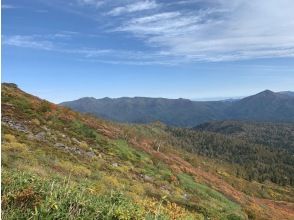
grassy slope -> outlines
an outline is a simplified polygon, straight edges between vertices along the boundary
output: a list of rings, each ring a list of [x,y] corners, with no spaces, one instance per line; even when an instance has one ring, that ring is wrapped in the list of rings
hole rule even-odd
[[[260,187],[263,191],[269,190],[280,198],[286,197],[287,189],[274,186],[267,186],[248,182],[230,175],[225,164],[206,163],[204,158],[179,150],[168,144],[169,134],[159,125],[128,125],[116,124],[80,114],[44,101],[25,93],[18,89],[11,86],[3,85],[2,90],[2,115],[5,119],[2,125],[2,219],[16,219],[38,217],[42,219],[181,219],[243,219],[251,218],[262,219],[290,219],[294,217],[293,204],[289,202],[277,202],[267,199],[253,197],[259,195]],[[272,200],[276,196],[269,195]]]

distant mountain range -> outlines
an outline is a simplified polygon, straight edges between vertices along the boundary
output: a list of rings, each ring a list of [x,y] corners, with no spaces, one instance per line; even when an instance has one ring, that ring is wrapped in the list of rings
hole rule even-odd
[[[106,98],[98,99],[87,97],[72,101],[60,103],[60,105],[65,106],[77,111],[85,113],[90,113],[96,116],[120,122],[139,123],[147,123],[155,121],[160,121],[169,125],[185,127],[192,127],[205,122],[217,120],[226,120],[230,119],[239,120],[259,121],[282,122],[294,122],[294,92],[289,91],[276,93],[269,90],[266,90],[255,95],[236,100],[208,101],[193,101],[186,99],[176,99],[154,98],[139,97],[129,98],[125,97],[121,98]]]

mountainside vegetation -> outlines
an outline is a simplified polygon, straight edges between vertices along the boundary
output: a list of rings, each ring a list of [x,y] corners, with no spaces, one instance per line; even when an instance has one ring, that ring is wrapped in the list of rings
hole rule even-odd
[[[26,93],[13,84],[2,84],[2,192],[2,219],[226,219],[230,220],[251,219],[294,219],[293,161],[293,156],[284,154],[286,150],[278,140],[274,143],[262,143],[249,136],[238,137],[209,131],[175,128],[169,127],[159,122],[144,125],[116,123],[73,111],[65,107],[56,105]],[[260,168],[264,173],[263,178],[259,178]],[[277,172],[277,179],[272,178],[272,172]],[[271,163],[277,170],[272,171]]]
[[[293,154],[289,150],[277,147],[278,148],[273,148],[266,145],[257,144],[247,139],[242,138],[230,137],[220,134],[205,132],[197,132],[187,129],[170,128],[169,130],[176,138],[171,142],[193,153],[196,153],[207,157],[225,161],[237,165],[235,171],[235,175],[246,179],[250,181],[253,180],[260,182],[270,181],[282,185],[294,185],[294,161]],[[268,141],[264,139],[266,143]]]
[[[192,126],[210,120],[215,120],[224,117],[222,111],[227,108],[230,104],[229,102],[197,102],[186,99],[175,99],[153,98],[136,97],[134,98],[121,98],[115,99],[105,98],[101,99],[89,98],[84,98],[74,101],[61,103],[62,106],[70,107],[74,110],[85,113],[91,113],[97,116],[120,122],[145,123],[153,122],[158,120],[166,124],[176,126]]]
[[[85,113],[90,113],[102,118],[113,120],[120,122],[141,123],[148,123],[156,121],[160,121],[170,126],[189,127],[193,127],[199,124],[215,120],[226,120],[230,119],[243,120],[268,121],[275,122],[294,122],[294,97],[291,92],[285,92],[277,93],[267,90],[255,95],[232,101],[193,101],[186,99],[143,98],[145,97],[125,98],[118,98],[114,99],[108,98],[99,99],[91,98],[83,98],[73,101],[60,103],[61,105],[69,107],[74,110]]]
[[[216,122],[210,122],[199,125],[193,129],[200,131],[205,131],[217,133],[236,138],[239,138],[243,140],[248,140],[254,143],[264,145],[271,147],[275,149],[280,148],[289,151],[289,155],[294,153],[294,123],[269,123],[242,121],[218,121]]]

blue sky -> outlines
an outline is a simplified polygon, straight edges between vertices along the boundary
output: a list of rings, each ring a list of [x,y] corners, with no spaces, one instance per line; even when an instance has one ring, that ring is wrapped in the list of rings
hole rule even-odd
[[[2,81],[17,83],[25,91],[57,103],[62,101],[71,100],[86,96],[101,97],[142,96],[176,98],[182,97],[194,99],[243,96],[253,94],[265,89],[270,89],[274,91],[294,90],[294,0],[260,0],[256,1],[234,0],[108,0],[2,0]]]

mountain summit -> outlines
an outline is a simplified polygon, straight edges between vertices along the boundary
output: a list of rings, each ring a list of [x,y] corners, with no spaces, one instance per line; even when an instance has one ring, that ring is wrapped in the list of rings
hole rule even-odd
[[[233,119],[265,121],[276,122],[285,122],[294,121],[294,96],[283,93],[276,93],[270,90],[266,90],[254,95],[230,102],[225,101],[193,101],[185,99],[143,98],[145,97],[106,99],[83,98],[74,101],[64,102],[60,104],[81,112],[94,114],[99,117],[121,122],[142,123],[147,123],[155,121],[160,121],[169,125],[185,127],[191,127],[198,124],[214,120],[218,120]]]
[[[294,121],[294,98],[292,97],[270,91],[271,90],[266,90],[259,93],[242,99],[235,103],[230,107],[226,111],[226,116],[231,119],[253,120],[260,121],[281,121],[287,122]]]

